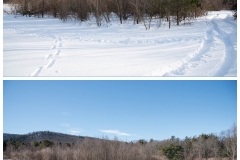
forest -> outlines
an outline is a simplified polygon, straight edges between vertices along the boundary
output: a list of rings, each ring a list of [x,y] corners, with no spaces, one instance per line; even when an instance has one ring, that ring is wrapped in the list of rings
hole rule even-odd
[[[46,16],[52,16],[60,19],[64,21],[72,20],[81,22],[86,21],[93,18],[97,26],[111,22],[111,16],[116,16],[120,24],[129,19],[135,24],[144,24],[146,30],[150,29],[152,20],[154,18],[159,20],[161,26],[161,21],[167,21],[169,28],[173,25],[180,25],[181,23],[188,24],[192,21],[198,17],[206,15],[208,11],[226,9],[230,9],[237,10],[237,0],[4,0],[5,4],[6,3],[12,4],[13,9],[13,13],[20,14],[23,16],[34,16],[40,18]]]
[[[111,140],[104,136],[102,139],[94,138],[84,138],[84,140],[80,142],[63,142],[52,141],[51,139],[38,141],[26,142],[25,143],[15,138],[11,138],[3,141],[3,158],[15,160],[23,159],[28,160],[79,160],[111,160],[237,160],[237,126],[234,124],[230,129],[223,131],[218,135],[214,134],[202,134],[198,136],[190,137],[185,137],[184,139],[180,139],[173,136],[168,139],[159,141],[151,139],[149,141],[142,139],[136,141],[126,142],[121,141],[116,137]]]

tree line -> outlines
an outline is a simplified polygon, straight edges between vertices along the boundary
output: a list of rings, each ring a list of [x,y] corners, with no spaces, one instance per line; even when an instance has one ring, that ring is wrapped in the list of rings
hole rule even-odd
[[[46,15],[51,15],[64,21],[70,20],[83,21],[89,20],[92,16],[95,19],[97,26],[101,26],[104,23],[111,23],[111,14],[117,15],[118,19],[121,24],[126,20],[131,19],[135,25],[136,24],[143,23],[146,29],[150,29],[152,18],[156,18],[160,20],[160,26],[162,20],[166,20],[169,24],[170,29],[171,23],[175,23],[176,25],[180,25],[180,23],[186,23],[200,16],[202,16],[209,10],[219,10],[225,7],[229,8],[229,7],[238,2],[235,0],[9,0],[13,5],[15,10],[24,16],[28,16],[43,17]]]
[[[120,141],[116,138],[113,140],[109,140],[106,136],[102,139],[85,138],[83,142],[61,143],[54,141],[46,140],[40,141],[36,141],[29,143],[25,143],[13,138],[3,142],[3,153],[4,159],[10,158],[13,160],[23,159],[28,160],[68,160],[118,160],[207,160],[211,158],[211,160],[237,160],[237,126],[233,125],[230,129],[222,132],[218,135],[212,134],[202,134],[196,137],[187,137],[181,140],[173,136],[166,140],[158,141],[152,139],[148,141],[142,139],[132,142],[124,142]]]

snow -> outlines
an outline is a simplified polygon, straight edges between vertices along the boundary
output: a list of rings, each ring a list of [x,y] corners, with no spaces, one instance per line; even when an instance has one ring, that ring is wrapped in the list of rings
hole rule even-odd
[[[97,27],[93,20],[81,23],[71,21],[63,22],[58,19],[50,17],[39,18],[29,17],[23,17],[18,15],[6,14],[3,15],[3,75],[6,76],[216,76],[220,77],[225,76],[237,76],[237,21],[232,17],[233,11],[218,11],[213,12],[209,12],[206,17],[201,17],[189,24],[177,26],[173,25],[169,30],[166,22],[162,22],[161,27],[158,27],[159,23],[157,19],[154,19],[150,30],[145,30],[143,24],[133,25],[131,20],[124,22],[124,24],[119,24],[118,20],[113,18],[110,24],[105,24],[101,27]],[[10,11],[5,4],[3,8]]]

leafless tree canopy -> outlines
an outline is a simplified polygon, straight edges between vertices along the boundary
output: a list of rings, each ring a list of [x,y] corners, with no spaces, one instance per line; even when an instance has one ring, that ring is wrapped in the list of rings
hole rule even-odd
[[[55,17],[59,18],[64,21],[71,19],[82,21],[88,20],[92,16],[94,17],[98,26],[100,26],[104,23],[108,23],[111,21],[110,16],[112,14],[117,15],[121,24],[130,18],[132,19],[134,24],[143,23],[146,29],[150,29],[151,23],[153,17],[158,18],[161,22],[163,19],[169,21],[169,29],[171,24],[175,23],[176,25],[180,25],[180,23],[184,23],[202,15],[208,10],[212,10],[229,9],[238,2],[235,0],[5,0],[9,3],[10,2],[15,5],[16,11],[24,16],[29,16],[44,17],[44,15],[51,15]]]
[[[82,141],[72,142],[61,142],[46,140],[27,142],[24,143],[17,139],[12,138],[4,141],[3,146],[4,151],[3,154],[5,159],[20,160],[18,159],[33,160],[83,160],[169,160],[221,160],[219,159],[228,160],[237,160],[237,128],[235,124],[228,130],[224,131],[218,136],[214,134],[202,134],[197,137],[187,137],[182,140],[173,136],[170,139],[159,141],[151,139],[149,142],[143,139],[133,142],[125,142],[119,141],[117,137],[110,141],[107,137],[101,139],[93,138],[86,138]],[[32,133],[28,135],[32,137]]]

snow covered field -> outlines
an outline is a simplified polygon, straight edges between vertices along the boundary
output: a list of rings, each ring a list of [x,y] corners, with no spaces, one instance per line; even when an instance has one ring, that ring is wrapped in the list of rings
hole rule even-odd
[[[94,21],[81,23],[69,21],[65,23],[57,19],[49,17],[42,18],[26,17],[19,16],[15,18],[15,15],[7,14],[3,14],[3,72],[4,76],[237,76],[237,23],[232,16],[232,11],[221,11],[217,12],[210,12],[207,17],[199,18],[190,25],[172,26],[170,30],[164,21],[159,29],[157,20],[153,20],[151,30],[145,30],[143,24],[133,25],[131,20],[120,25],[118,21],[113,19],[110,24],[99,27],[95,25]]]

